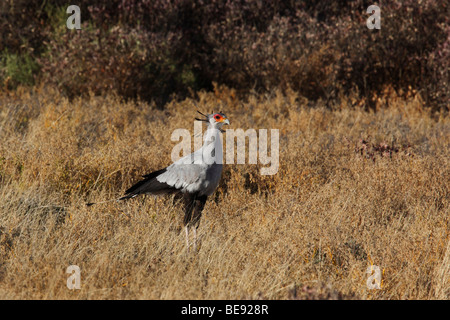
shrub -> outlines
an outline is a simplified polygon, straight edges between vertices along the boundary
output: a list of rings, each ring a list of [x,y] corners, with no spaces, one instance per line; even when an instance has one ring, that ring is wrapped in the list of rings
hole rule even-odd
[[[39,81],[56,85],[71,97],[91,91],[98,94],[113,90],[126,97],[137,97],[158,102],[161,106],[171,97],[183,97],[200,89],[213,90],[213,83],[235,88],[238,94],[246,95],[252,90],[267,92],[277,88],[296,91],[301,96],[314,101],[320,99],[329,101],[356,91],[374,108],[374,98],[389,87],[400,93],[418,92],[435,109],[448,109],[449,32],[448,2],[443,0],[405,1],[396,0],[381,4],[381,30],[369,30],[366,26],[368,1],[360,0],[331,3],[324,1],[309,2],[305,1],[294,2],[249,0],[236,2],[221,0],[200,4],[185,0],[156,1],[144,0],[83,0],[79,1],[83,29],[79,32],[65,29],[66,5],[63,1],[26,6],[25,0],[2,2],[2,30],[6,30],[0,38],[0,51],[9,48],[12,54],[29,54],[32,59],[38,59],[42,69]]]
[[[179,72],[181,68],[176,59],[176,55],[172,54],[179,44],[179,36],[172,34],[166,37],[145,31],[139,28],[133,29],[115,27],[104,32],[85,25],[83,31],[74,31],[63,34],[60,39],[53,39],[49,41],[48,48],[52,48],[40,59],[43,70],[43,79],[59,88],[70,97],[89,92],[97,94],[113,90],[126,97],[135,97],[139,96],[145,99],[166,101],[171,93],[180,88],[178,84],[190,81],[187,68],[181,70],[185,72]]]
[[[6,88],[11,89],[16,88],[19,84],[26,85],[34,85],[34,76],[39,69],[37,62],[28,54],[19,55],[15,54],[9,54],[6,50],[0,57],[0,82],[2,82]]]

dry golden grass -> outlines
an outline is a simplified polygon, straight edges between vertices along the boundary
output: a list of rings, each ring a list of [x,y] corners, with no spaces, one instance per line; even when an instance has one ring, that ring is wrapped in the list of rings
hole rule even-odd
[[[450,119],[442,115],[429,115],[418,95],[404,101],[391,94],[379,98],[379,104],[388,106],[373,113],[354,108],[352,98],[345,99],[332,110],[303,100],[292,94],[253,95],[246,101],[237,100],[232,90],[217,87],[215,93],[199,93],[199,107],[205,111],[222,108],[231,121],[231,128],[280,128],[280,170],[273,176],[259,176],[259,165],[226,165],[220,187],[207,203],[199,229],[200,245],[198,253],[186,252],[180,207],[173,199],[145,196],[122,203],[112,202],[86,208],[85,202],[118,198],[141,175],[169,164],[173,145],[170,135],[175,128],[186,128],[193,132],[194,105],[190,100],[169,104],[163,112],[141,102],[125,102],[115,96],[80,98],[71,103],[50,89],[20,90],[12,96],[2,94],[0,100],[0,299],[260,299],[347,298],[376,299],[450,299],[450,215]],[[68,290],[66,267],[77,264],[81,270],[81,290]],[[376,264],[382,271],[382,289],[368,289],[366,268]]]

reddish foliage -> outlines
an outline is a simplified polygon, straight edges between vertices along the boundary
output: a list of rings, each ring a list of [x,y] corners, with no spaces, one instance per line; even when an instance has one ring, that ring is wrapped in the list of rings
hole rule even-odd
[[[373,2],[358,0],[341,2],[317,1],[313,3],[305,1],[288,2],[278,1],[263,2],[259,0],[198,2],[185,0],[111,0],[82,0],[78,3],[82,13],[82,32],[56,32],[50,8],[63,8],[67,3],[58,0],[48,4],[31,5],[25,0],[4,2],[0,5],[1,23],[0,51],[8,48],[9,52],[32,52],[41,65],[39,80],[45,83],[55,83],[70,97],[90,91],[98,93],[113,89],[126,97],[139,97],[164,103],[174,94],[180,98],[200,89],[212,89],[213,82],[238,89],[238,93],[245,94],[252,90],[267,92],[275,88],[290,89],[311,100],[324,99],[328,101],[338,98],[339,94],[357,90],[362,97],[371,97],[389,86],[400,92],[406,92],[411,88],[421,93],[429,105],[437,109],[448,109],[449,93],[450,33],[448,12],[449,4],[446,0],[406,1],[394,0],[381,4],[381,30],[369,30],[366,26],[367,8]]]

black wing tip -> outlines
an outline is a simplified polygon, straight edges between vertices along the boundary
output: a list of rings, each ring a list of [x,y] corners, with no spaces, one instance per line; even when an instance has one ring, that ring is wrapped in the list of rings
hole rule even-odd
[[[166,172],[167,168],[163,168],[163,169],[152,172],[143,176],[143,180],[139,181],[133,185],[125,191],[125,195],[117,200],[123,200],[133,198],[141,194],[147,194],[145,193],[154,194],[161,194],[168,193],[172,191],[173,187],[164,183],[159,182],[156,177],[165,172]]]
[[[168,167],[161,169],[142,176],[143,178],[150,179],[154,178],[159,175],[165,172],[166,172],[167,168]]]

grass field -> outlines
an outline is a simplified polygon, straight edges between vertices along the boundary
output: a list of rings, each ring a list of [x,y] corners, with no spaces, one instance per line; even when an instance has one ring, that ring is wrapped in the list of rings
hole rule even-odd
[[[169,103],[163,111],[143,102],[127,102],[114,95],[78,98],[70,102],[52,89],[41,88],[0,94],[0,299],[372,299],[450,299],[450,118],[443,114],[430,113],[418,95],[413,93],[405,100],[388,91],[378,98],[376,111],[364,111],[365,101],[357,101],[350,96],[329,107],[300,98],[294,94],[251,95],[247,100],[239,100],[231,89],[218,88],[212,93],[200,92],[196,102],[202,112],[222,111],[230,118],[231,128],[280,129],[280,166],[277,174],[265,177],[259,174],[260,165],[225,165],[221,183],[217,191],[207,202],[198,232],[200,239],[198,252],[186,251],[180,205],[171,198],[144,196],[121,203],[112,202],[86,208],[85,203],[117,198],[142,175],[170,164],[170,153],[176,143],[169,138],[177,127],[192,130],[196,109],[192,100]],[[68,290],[66,267],[77,264],[81,271],[81,290]],[[377,265],[381,273],[381,289],[368,289],[366,269]]]

